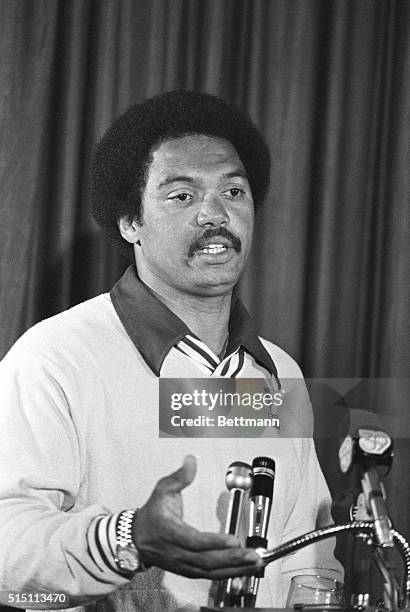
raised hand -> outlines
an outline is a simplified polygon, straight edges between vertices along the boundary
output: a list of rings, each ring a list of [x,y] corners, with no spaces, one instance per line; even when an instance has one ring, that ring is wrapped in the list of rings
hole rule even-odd
[[[192,578],[201,578],[216,579],[253,573],[261,564],[261,559],[254,550],[243,548],[238,539],[230,535],[200,532],[183,521],[183,507],[181,491],[193,482],[196,472],[196,459],[192,456],[187,456],[181,468],[158,481],[148,501],[137,513],[133,526],[133,539],[144,563],[150,565],[154,565],[166,570]]]

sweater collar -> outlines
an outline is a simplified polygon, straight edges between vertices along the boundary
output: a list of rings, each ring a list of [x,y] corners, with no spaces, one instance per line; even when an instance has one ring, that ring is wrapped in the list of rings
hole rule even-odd
[[[192,334],[187,325],[164,304],[153,293],[138,277],[135,265],[130,265],[109,294],[114,307],[127,333],[146,362],[155,375],[160,376],[160,370],[163,362],[168,353],[187,333]],[[255,360],[277,378],[277,372],[274,362],[256,334],[249,314],[240,300],[236,299],[232,304],[229,323],[229,337],[226,355],[230,354],[240,346],[253,356]]]

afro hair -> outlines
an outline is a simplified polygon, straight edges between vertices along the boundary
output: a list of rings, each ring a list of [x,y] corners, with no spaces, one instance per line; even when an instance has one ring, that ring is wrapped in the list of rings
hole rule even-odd
[[[142,223],[141,196],[145,185],[153,148],[166,140],[190,134],[201,134],[218,137],[229,141],[236,150],[247,171],[254,201],[255,208],[261,204],[269,186],[270,172],[270,159],[269,150],[261,135],[248,116],[218,97],[208,94],[184,90],[174,90],[154,97],[132,106],[112,124],[95,148],[90,173],[91,185],[90,194],[92,214],[97,222],[105,231],[112,243],[119,247],[122,253],[130,259],[134,256],[132,246],[121,237],[116,220],[123,216],[132,216]]]

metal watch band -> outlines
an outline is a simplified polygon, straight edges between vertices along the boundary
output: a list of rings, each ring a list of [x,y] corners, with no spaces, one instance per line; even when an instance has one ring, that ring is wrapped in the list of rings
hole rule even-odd
[[[129,544],[133,544],[132,537],[132,523],[136,510],[124,510],[119,516],[117,524],[117,545],[122,546]]]
[[[132,537],[132,523],[137,510],[124,510],[118,517],[116,529],[116,552],[115,561],[119,570],[126,573],[132,573],[144,571],[147,569],[141,561],[138,551],[134,544]]]

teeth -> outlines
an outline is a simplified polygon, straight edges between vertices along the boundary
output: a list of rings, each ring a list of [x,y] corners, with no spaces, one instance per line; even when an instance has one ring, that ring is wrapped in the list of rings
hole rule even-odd
[[[201,252],[209,254],[215,254],[220,253],[226,250],[227,248],[226,246],[218,244],[211,244],[201,249]]]

